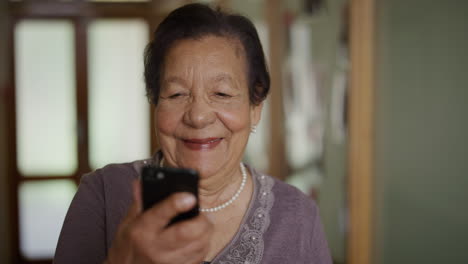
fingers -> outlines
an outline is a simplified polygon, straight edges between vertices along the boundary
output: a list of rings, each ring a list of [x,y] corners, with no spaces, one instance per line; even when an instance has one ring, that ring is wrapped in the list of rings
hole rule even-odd
[[[136,245],[137,254],[148,258],[157,263],[192,263],[195,259],[195,263],[200,263],[206,255],[209,248],[209,243],[213,230],[212,224],[204,215],[200,215],[194,218],[177,223],[167,228],[154,233],[150,232],[146,229],[134,228],[129,239]]]
[[[172,218],[181,213],[188,211],[194,207],[196,203],[196,199],[195,196],[189,193],[177,193],[173,194],[163,201],[157,204],[142,214],[139,220],[142,225],[146,225],[153,228],[161,230],[165,228]]]
[[[133,182],[133,202],[126,216],[119,227],[115,241],[108,255],[108,260],[118,260],[118,263],[135,263],[136,259],[143,260],[150,260],[155,263],[190,263],[195,259],[199,264],[206,255],[213,228],[212,224],[203,213],[192,219],[179,222],[166,228],[171,219],[180,213],[188,211],[196,205],[196,197],[189,193],[176,193],[142,213],[142,200],[140,183],[137,180]]]
[[[128,245],[131,231],[131,227],[140,214],[142,209],[141,196],[141,188],[138,180],[134,180],[132,183],[133,197],[133,201],[128,211],[126,216],[120,224],[117,232],[116,237],[112,246],[108,253],[108,257],[107,261],[110,263],[132,263],[132,246]]]
[[[213,230],[213,226],[204,215],[201,215],[196,218],[178,223],[166,229],[161,233],[161,237],[165,242],[166,251],[167,253],[164,257],[173,261],[170,263],[201,263],[207,254],[209,249],[209,244]]]
[[[170,227],[166,229],[161,233],[161,237],[162,237],[166,240],[168,245],[175,245],[178,247],[189,242],[198,240],[205,235],[211,236],[213,229],[213,224],[207,219],[205,215],[201,214],[200,215],[190,220],[177,223]]]
[[[140,213],[142,209],[142,198],[141,185],[139,180],[135,180],[132,182],[133,196],[133,200],[135,204],[136,202],[138,213]]]

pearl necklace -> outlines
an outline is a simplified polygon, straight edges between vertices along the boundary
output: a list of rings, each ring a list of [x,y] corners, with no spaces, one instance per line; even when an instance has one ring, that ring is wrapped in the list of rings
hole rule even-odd
[[[200,208],[198,209],[202,212],[216,212],[222,209],[223,209],[233,203],[239,196],[245,186],[247,179],[247,175],[245,167],[241,162],[240,165],[240,166],[242,174],[242,180],[241,184],[239,188],[232,198],[226,202],[218,206],[210,208]]]
[[[247,174],[245,166],[241,161],[240,165],[242,176],[242,181],[240,187],[231,199],[224,203],[218,206],[210,208],[199,208],[199,211],[204,212],[216,212],[222,209],[223,209],[233,203],[239,196],[245,186],[247,179]],[[159,166],[162,167],[163,162],[164,158],[161,158],[160,163],[159,161]]]

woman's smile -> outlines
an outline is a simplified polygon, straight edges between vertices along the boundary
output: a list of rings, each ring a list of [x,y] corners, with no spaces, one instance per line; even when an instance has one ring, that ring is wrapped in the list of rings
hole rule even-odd
[[[224,139],[222,138],[216,138],[213,137],[209,138],[198,138],[182,139],[183,142],[186,147],[192,150],[198,151],[215,149],[214,148]]]

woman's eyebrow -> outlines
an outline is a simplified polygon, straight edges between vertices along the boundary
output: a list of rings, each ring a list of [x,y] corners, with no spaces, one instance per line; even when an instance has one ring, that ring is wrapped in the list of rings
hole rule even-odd
[[[186,87],[187,85],[184,79],[181,78],[176,76],[171,76],[163,80],[163,83],[166,84],[175,83],[180,85]]]
[[[226,82],[232,85],[234,88],[238,88],[237,85],[237,84],[233,78],[232,77],[232,76],[226,73],[220,73],[212,78],[213,83]]]

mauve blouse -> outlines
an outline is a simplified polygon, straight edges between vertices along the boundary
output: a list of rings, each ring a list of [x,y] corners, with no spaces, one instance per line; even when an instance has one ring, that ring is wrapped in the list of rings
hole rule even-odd
[[[270,264],[301,263],[332,264],[331,258],[321,223],[317,207],[313,200],[294,187],[268,176],[248,167],[253,177],[254,189],[248,210],[243,219],[238,231],[229,244],[212,260],[206,260],[213,264],[251,264],[266,263]],[[141,167],[145,164],[157,162],[156,158],[122,164],[112,164],[83,176],[76,194],[71,204],[64,222],[57,247],[54,260],[54,264],[101,264],[105,261],[107,253],[110,248],[119,224],[125,215],[132,201],[132,193],[131,182],[138,177]]]

